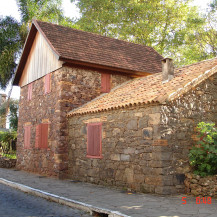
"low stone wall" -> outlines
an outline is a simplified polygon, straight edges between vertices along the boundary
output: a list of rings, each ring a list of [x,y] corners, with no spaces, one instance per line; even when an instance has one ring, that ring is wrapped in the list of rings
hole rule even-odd
[[[10,159],[2,157],[0,157],[0,168],[12,168],[16,166],[16,159]]]
[[[195,175],[190,173],[186,173],[186,178],[184,182],[185,184],[186,192],[195,196],[206,196],[217,197],[217,175],[204,177],[200,177],[199,175]]]

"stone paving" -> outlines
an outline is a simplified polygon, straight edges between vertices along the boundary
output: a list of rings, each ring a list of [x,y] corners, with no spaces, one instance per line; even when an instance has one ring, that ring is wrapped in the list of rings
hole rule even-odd
[[[53,178],[49,178],[30,173],[8,169],[4,169],[0,168],[0,178],[2,178],[15,182],[50,193],[85,203],[98,207],[115,211],[118,211],[126,215],[137,217],[145,216],[146,217],[217,217],[217,199],[212,198],[212,204],[196,204],[196,198],[184,195],[168,196],[163,196],[147,194],[132,194],[119,190],[101,186],[86,183],[70,181],[71,180],[58,180]],[[186,197],[186,204],[182,201],[182,197]]]
[[[46,200],[39,197],[36,197],[22,192],[7,186],[0,184],[0,216],[3,217],[22,217],[26,216],[49,217],[61,217],[59,216],[68,217],[90,217],[90,215],[82,211],[78,210],[52,202]]]

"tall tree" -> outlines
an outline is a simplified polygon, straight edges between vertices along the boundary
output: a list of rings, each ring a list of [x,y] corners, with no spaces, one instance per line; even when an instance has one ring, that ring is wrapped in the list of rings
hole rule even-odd
[[[17,4],[21,15],[21,22],[25,24],[25,25],[29,25],[32,21],[33,18],[43,21],[51,22],[54,23],[58,23],[65,19],[64,18],[63,12],[61,7],[62,3],[62,0],[17,0]]]
[[[176,65],[181,65],[199,60],[199,55],[194,56],[195,53],[190,54],[194,49],[196,47],[200,48],[200,44],[195,41],[194,47],[192,47],[192,37],[195,37],[194,33],[199,29],[203,29],[205,25],[205,18],[199,15],[197,8],[190,5],[191,0],[144,0],[103,0],[105,1],[97,0],[71,0],[71,2],[75,2],[79,9],[80,9],[81,17],[77,22],[82,30],[90,31],[117,38],[131,41],[154,47],[158,52],[165,56],[172,56],[176,61]]]
[[[22,46],[24,41],[23,39],[21,30],[19,22],[14,19],[14,18],[10,17],[6,17],[4,18],[0,17],[0,88],[4,89],[6,87],[14,72],[14,70],[17,64],[16,65],[16,60],[20,54],[20,50]]]
[[[31,23],[33,18],[40,20],[54,23],[58,23],[62,25],[69,26],[73,26],[73,22],[69,18],[65,18],[61,7],[62,0],[17,0],[17,4],[21,15],[21,24],[12,17],[6,17],[4,18],[0,17],[0,88],[5,89],[13,75],[17,64],[16,63],[21,53],[21,50],[24,44],[26,36],[27,36],[29,29]]]

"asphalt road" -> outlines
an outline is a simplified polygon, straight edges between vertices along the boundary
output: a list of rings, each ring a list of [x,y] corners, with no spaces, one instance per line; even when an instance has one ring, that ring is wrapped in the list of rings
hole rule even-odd
[[[31,217],[29,216],[40,217],[90,217],[90,215],[82,211],[78,210],[52,202],[46,200],[42,198],[33,196],[22,192],[4,185],[0,184],[0,217]]]

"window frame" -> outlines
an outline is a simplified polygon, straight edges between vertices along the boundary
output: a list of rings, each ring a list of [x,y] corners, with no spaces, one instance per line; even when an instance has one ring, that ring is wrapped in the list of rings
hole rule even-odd
[[[86,157],[88,158],[97,159],[101,159],[103,158],[102,153],[102,122],[98,122],[96,123],[88,123],[87,126],[87,152]],[[91,127],[95,127],[93,126],[99,126],[99,130],[100,128],[99,133],[99,155],[91,155],[88,150],[89,150],[89,145],[90,145],[89,141],[90,141],[89,135],[88,131],[89,132]],[[94,131],[93,132],[94,134]]]

